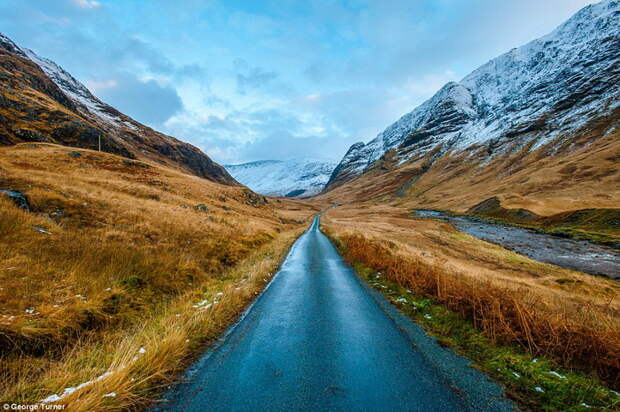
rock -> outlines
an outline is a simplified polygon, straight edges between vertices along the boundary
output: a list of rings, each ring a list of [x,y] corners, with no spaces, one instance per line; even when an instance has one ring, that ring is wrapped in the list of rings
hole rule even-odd
[[[47,138],[43,136],[39,133],[35,131],[27,129],[15,129],[14,132],[15,136],[23,140],[28,141],[47,142],[48,140]]]
[[[207,213],[209,212],[207,205],[203,204],[197,204],[199,205],[195,205],[194,208],[195,210],[200,212]]]
[[[123,160],[122,162],[124,166],[139,167],[146,169],[149,169],[150,167],[149,165],[138,161],[127,160]]]
[[[68,155],[73,158],[80,158],[82,156],[82,152],[72,151],[67,153],[69,154]]]
[[[268,202],[267,198],[265,196],[259,195],[251,191],[247,190],[244,192],[247,199],[248,199],[246,203],[247,204],[254,207],[260,207],[262,203],[263,204],[267,204]]]
[[[26,211],[30,211],[30,206],[27,197],[22,193],[17,191],[7,190],[0,190],[0,194],[1,194],[7,197],[14,202],[16,206]]]

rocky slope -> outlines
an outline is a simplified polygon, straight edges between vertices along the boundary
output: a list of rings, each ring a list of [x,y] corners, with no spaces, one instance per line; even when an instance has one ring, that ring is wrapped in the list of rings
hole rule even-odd
[[[99,100],[83,85],[52,61],[38,56],[32,51],[18,46],[6,36],[0,34],[0,145],[8,145],[25,142],[45,142],[92,149],[96,149],[100,146],[101,150],[130,158],[148,160],[174,167],[213,181],[225,184],[237,184],[224,168],[214,162],[196,147],[161,133],[141,124]]]
[[[550,34],[506,53],[482,66],[459,82],[448,83],[430,99],[394,123],[367,144],[357,143],[351,147],[331,176],[327,188],[331,189],[353,179],[388,159],[397,166],[424,159],[423,173],[441,158],[463,156],[467,159],[476,159],[480,165],[488,164],[499,157],[544,150],[546,155],[552,156],[574,150],[612,132],[618,125],[617,111],[620,106],[620,1],[608,0],[584,8]],[[598,133],[583,140],[584,132],[597,128]]]
[[[320,193],[325,186],[335,166],[335,163],[316,159],[300,158],[286,161],[272,160],[259,161],[235,165],[225,165],[226,168],[235,179],[255,191],[267,195],[293,197],[309,197]]]

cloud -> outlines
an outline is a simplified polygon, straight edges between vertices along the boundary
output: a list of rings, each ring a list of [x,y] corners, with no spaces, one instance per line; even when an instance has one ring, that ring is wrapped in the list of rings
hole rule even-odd
[[[271,132],[266,136],[261,139],[251,143],[247,143],[240,148],[238,158],[243,161],[247,161],[259,159],[278,160],[284,160],[299,157],[324,158],[338,161],[337,157],[329,154],[335,153],[339,153],[346,149],[352,142],[330,139],[326,137],[310,136],[299,137],[285,130],[280,130]]]
[[[246,61],[242,59],[236,59],[234,63],[237,69],[236,80],[237,88],[237,92],[243,95],[245,95],[248,91],[263,88],[267,88],[274,80],[278,78],[278,74],[274,71],[268,70],[262,67],[250,67]]]
[[[120,73],[115,79],[99,82],[95,85],[99,98],[126,114],[145,124],[160,126],[177,113],[183,109],[183,104],[175,89],[168,86],[163,86],[153,80],[142,81],[130,73]]]
[[[72,2],[81,8],[88,9],[97,8],[101,6],[101,3],[97,1],[91,0],[72,0]]]
[[[20,44],[54,60],[93,90],[97,96],[142,122],[197,145],[218,160],[229,162],[307,155],[338,158],[353,141],[366,141],[434,94],[446,82],[459,79],[489,59],[548,32],[591,0],[526,0],[510,2],[491,0],[313,0],[307,1],[225,2],[217,0],[151,0],[146,7],[143,2],[79,0],[3,0],[0,4],[0,28]]]
[[[201,117],[200,114],[184,112],[166,122],[166,130],[182,138],[189,139],[215,159],[223,163],[236,163],[260,159],[269,159],[282,160],[293,157],[307,156],[321,158],[338,159],[356,139],[343,138],[328,125],[321,126],[320,121],[309,118],[304,114],[273,109],[234,111],[223,117],[210,115]]]

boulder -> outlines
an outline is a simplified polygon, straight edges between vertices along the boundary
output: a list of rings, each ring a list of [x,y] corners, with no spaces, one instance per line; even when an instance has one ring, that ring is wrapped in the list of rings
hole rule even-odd
[[[28,199],[23,193],[17,191],[7,190],[0,190],[0,194],[9,198],[17,207],[22,209],[26,211],[30,211],[30,207]]]

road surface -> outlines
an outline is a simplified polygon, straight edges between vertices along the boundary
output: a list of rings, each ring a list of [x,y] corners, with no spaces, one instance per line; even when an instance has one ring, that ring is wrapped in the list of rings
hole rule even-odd
[[[179,411],[461,411],[471,410],[494,411],[513,410],[513,405],[502,396],[502,391],[482,374],[469,367],[468,361],[439,346],[416,325],[395,309],[378,294],[363,284],[320,230],[318,215],[312,225],[295,243],[274,280],[238,324],[230,332],[222,344],[208,353],[191,368],[184,383],[177,385],[166,396],[167,400],[154,410]]]

